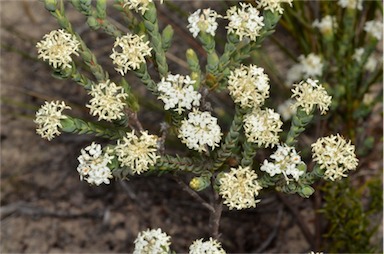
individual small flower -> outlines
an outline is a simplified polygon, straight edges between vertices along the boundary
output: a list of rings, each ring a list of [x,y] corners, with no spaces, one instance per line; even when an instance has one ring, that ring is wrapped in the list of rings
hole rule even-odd
[[[212,147],[212,150],[217,146],[221,139],[222,134],[220,127],[217,122],[217,118],[213,117],[209,112],[201,112],[194,108],[193,112],[188,113],[188,118],[183,120],[180,127],[178,136],[181,140],[188,148],[196,150],[200,152],[206,151],[206,146]]]
[[[362,10],[363,8],[362,4],[363,0],[339,0],[337,4],[343,8],[353,9]]]
[[[90,101],[90,104],[85,105],[90,109],[90,114],[94,116],[99,115],[98,121],[102,120],[110,121],[120,119],[125,114],[122,112],[125,105],[124,100],[129,96],[124,91],[122,87],[117,86],[114,82],[110,82],[110,80],[105,81],[107,82],[102,82],[96,85],[92,86],[91,91],[88,93],[93,97]]]
[[[252,41],[256,41],[256,37],[260,36],[260,32],[264,25],[263,18],[258,10],[250,4],[240,3],[241,8],[234,6],[227,10],[225,18],[229,19],[229,23],[227,27],[229,33],[234,33],[239,36],[240,40],[241,40],[245,37],[249,38]]]
[[[148,9],[148,4],[154,1],[152,0],[123,0],[123,7],[129,6],[127,7],[131,10],[135,10],[137,12],[141,12],[142,16]],[[160,0],[160,3],[163,3],[163,0]]]
[[[292,118],[292,116],[296,113],[296,109],[293,107],[294,101],[291,99],[289,99],[287,100],[278,106],[277,111],[281,116],[284,122]]]
[[[171,244],[170,240],[171,238],[166,233],[162,232],[160,228],[156,229],[151,229],[153,230],[148,229],[139,233],[135,241],[134,240],[135,245],[134,249],[133,254],[166,254],[170,253],[170,244]]]
[[[301,64],[303,76],[305,78],[320,76],[322,75],[323,65],[321,58],[317,55],[313,53],[308,54],[310,55],[305,56],[303,55],[299,56],[300,66]]]
[[[295,84],[293,89],[291,91],[293,92],[292,97],[295,101],[293,107],[297,109],[298,107],[302,107],[305,112],[309,115],[315,106],[317,105],[322,114],[325,114],[329,107],[331,103],[332,97],[328,95],[326,91],[322,85],[318,84],[319,80],[313,80],[309,78],[305,81],[301,81],[299,84]]]
[[[333,181],[340,179],[347,176],[346,173],[349,170],[355,170],[358,164],[358,160],[355,154],[355,146],[351,144],[351,141],[347,141],[341,136],[338,134],[320,138],[312,145],[312,154],[313,160],[317,162],[321,169],[325,169],[325,179],[329,179]]]
[[[38,50],[38,58],[42,58],[44,61],[48,60],[49,64],[56,68],[71,68],[71,63],[72,61],[71,54],[78,55],[77,51],[78,51],[80,44],[75,35],[69,33],[62,29],[52,31],[48,34],[44,35],[43,40],[39,41],[36,46]]]
[[[148,170],[150,166],[154,165],[159,157],[156,153],[157,151],[157,145],[158,137],[154,135],[149,135],[147,131],[142,131],[140,137],[136,136],[134,131],[126,133],[126,136],[119,140],[117,142],[115,149],[116,154],[122,166],[127,166],[131,168],[134,173],[139,174]]]
[[[68,117],[62,114],[63,110],[68,109],[72,109],[62,101],[54,101],[52,102],[46,102],[36,113],[36,117],[34,121],[37,125],[36,132],[43,138],[48,140],[52,140],[55,136],[60,134],[59,128],[62,128],[61,120],[65,119]]]
[[[238,210],[257,206],[256,205],[260,200],[255,199],[259,194],[259,192],[262,188],[256,179],[257,179],[258,175],[249,167],[245,167],[239,166],[239,168],[233,168],[228,172],[223,174],[219,180],[220,184],[219,193],[224,199],[224,203],[228,206],[230,210],[234,209]]]
[[[109,184],[110,182],[109,178],[113,178],[112,173],[108,166],[108,165],[114,157],[102,152],[101,145],[93,142],[91,145],[81,150],[81,154],[78,158],[79,164],[76,170],[79,172],[81,180],[85,180],[91,184],[99,185],[102,183]]]
[[[226,253],[224,249],[222,248],[221,243],[214,239],[210,238],[209,241],[205,241],[205,242],[201,239],[196,240],[190,245],[189,250],[189,254],[224,254]]]
[[[336,17],[334,16],[326,15],[320,21],[316,19],[313,23],[312,26],[319,29],[322,34],[332,34],[335,29],[337,29],[338,24],[337,26]]]
[[[280,115],[272,110],[267,108],[268,109],[262,110],[258,109],[253,111],[254,112],[249,113],[244,116],[244,129],[246,137],[248,142],[255,143],[259,146],[263,146],[267,147],[269,146],[273,147],[275,145],[279,142],[279,138],[278,133],[282,131],[281,127],[283,123],[280,119]]]
[[[299,166],[304,164],[301,159],[300,155],[298,155],[294,147],[290,147],[285,144],[283,145],[278,145],[277,150],[269,157],[275,161],[270,163],[268,160],[264,160],[263,164],[260,168],[261,171],[265,171],[271,176],[279,174],[283,174],[286,180],[288,181],[292,179],[298,181],[300,176],[304,174],[304,171],[299,169]],[[290,177],[287,176],[292,176]]]
[[[157,85],[159,93],[158,99],[162,100],[165,104],[164,106],[165,110],[173,109],[180,114],[186,109],[191,110],[192,106],[199,107],[200,103],[201,94],[194,90],[193,84],[196,82],[188,76],[174,75],[169,74],[166,78],[162,78],[161,82]]]
[[[230,94],[234,100],[234,102],[239,104],[243,108],[255,108],[259,107],[264,103],[265,99],[269,97],[269,88],[270,88],[268,76],[264,73],[264,69],[260,68],[255,65],[247,66],[242,66],[238,68],[233,71],[231,71],[228,82],[228,89]]]
[[[364,30],[365,31],[370,35],[378,40],[381,40],[383,32],[383,22],[378,20],[370,20],[372,21],[368,21],[365,23]]]
[[[279,14],[283,14],[284,10],[281,6],[281,4],[286,3],[290,5],[292,8],[292,1],[294,0],[259,0],[258,7],[258,8],[262,7],[266,10],[270,10],[272,12],[278,12]]]
[[[149,42],[144,42],[144,35],[140,36],[131,34],[126,35],[121,37],[117,37],[112,50],[113,53],[109,56],[113,59],[113,64],[117,66],[114,68],[124,76],[129,70],[134,70],[140,68],[140,65],[145,62],[145,56],[151,56],[151,52],[152,48],[149,47]],[[118,46],[121,50],[116,50]]]
[[[217,14],[217,12],[209,8],[207,9],[203,9],[201,12],[201,9],[196,10],[193,14],[191,14],[188,18],[189,25],[187,27],[194,37],[198,37],[196,36],[201,32],[205,33],[210,34],[214,37],[218,26],[218,23],[216,22],[216,18],[221,17],[221,16]]]

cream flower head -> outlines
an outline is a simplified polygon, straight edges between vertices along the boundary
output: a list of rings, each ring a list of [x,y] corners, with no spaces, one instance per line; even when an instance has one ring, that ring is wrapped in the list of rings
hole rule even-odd
[[[146,253],[151,254],[166,254],[170,253],[170,237],[166,233],[162,232],[160,228],[156,229],[151,229],[153,230],[148,229],[139,233],[135,241],[134,240],[135,245],[134,249],[133,254],[142,254]]]
[[[323,69],[324,64],[323,63],[321,57],[313,53],[308,54],[310,55],[305,56],[303,55],[299,56],[299,59],[302,70],[303,76],[305,78],[320,76],[322,75]]]
[[[367,21],[364,26],[364,31],[365,31],[373,37],[377,39],[377,40],[381,40],[383,33],[383,22],[379,20],[369,20],[371,21]]]
[[[158,99],[162,100],[165,104],[164,106],[165,110],[174,109],[179,115],[186,109],[191,110],[192,106],[199,107],[200,103],[201,94],[194,90],[193,84],[196,82],[188,76],[176,75],[169,74],[166,79],[163,77],[161,81],[157,86],[160,93]]]
[[[140,174],[148,170],[150,166],[153,166],[160,157],[156,154],[157,150],[157,145],[158,137],[154,135],[149,135],[147,131],[142,131],[140,137],[135,135],[134,131],[127,133],[123,139],[118,140],[115,148],[115,152],[121,165],[129,167],[135,174]]]
[[[85,105],[90,109],[90,114],[94,116],[99,115],[98,121],[102,120],[110,121],[114,120],[119,119],[124,115],[123,110],[125,106],[124,100],[129,96],[125,93],[123,88],[118,86],[114,82],[108,81],[93,85],[89,94],[93,97],[90,101],[90,104]]]
[[[279,14],[283,14],[284,10],[281,6],[281,4],[286,3],[290,5],[292,8],[292,1],[294,0],[259,0],[258,7],[259,8],[263,7],[265,10],[269,10],[272,12],[278,12]]]
[[[304,164],[301,159],[300,155],[298,155],[294,147],[290,147],[285,144],[281,145],[278,145],[277,150],[269,157],[275,161],[271,162],[265,159],[263,164],[260,168],[261,171],[265,171],[271,176],[279,174],[283,174],[287,181],[294,179],[294,180],[298,181],[300,176],[304,174],[304,172],[298,168],[301,164]],[[292,176],[290,177],[287,176]]]
[[[365,51],[366,50],[362,47],[358,48],[355,48],[354,54],[352,55],[352,59],[356,61],[357,62],[361,62],[362,59],[361,59]]]
[[[354,9],[361,10],[363,9],[362,2],[363,4],[363,0],[339,0],[337,4],[343,8]]]
[[[301,80],[301,78],[313,78],[322,75],[323,71],[324,64],[323,63],[321,57],[313,53],[308,54],[307,56],[301,55],[298,57],[299,63],[295,64],[288,70],[287,74],[286,85],[291,88],[293,82]]]
[[[183,120],[180,127],[178,136],[181,140],[188,148],[196,150],[200,152],[206,151],[206,146],[212,147],[212,150],[217,146],[221,139],[222,134],[220,127],[217,122],[217,118],[213,117],[209,112],[202,112],[195,109],[188,114],[188,118]]]
[[[244,3],[240,3],[240,8],[236,6],[232,6],[231,8],[227,10],[225,18],[229,19],[229,23],[227,27],[229,33],[234,33],[239,36],[240,40],[241,40],[245,37],[249,38],[252,41],[256,41],[256,37],[260,35],[261,30],[264,26],[263,18],[258,10],[249,3],[249,4]]]
[[[294,103],[292,99],[288,99],[278,106],[277,111],[281,116],[283,120],[283,121],[287,121],[292,118],[295,113],[296,113],[296,109],[292,107],[293,103]]]
[[[334,16],[326,15],[320,21],[316,19],[313,23],[312,26],[319,29],[322,34],[332,34],[335,29],[337,29],[338,25],[336,21],[336,17]]]
[[[282,131],[281,127],[283,123],[280,119],[280,115],[272,110],[267,108],[268,109],[262,110],[258,109],[253,111],[254,112],[249,113],[244,116],[244,129],[246,137],[248,142],[255,143],[259,146],[263,146],[267,147],[269,146],[273,147],[275,145],[279,142],[279,138],[278,134]]]
[[[43,40],[39,41],[36,46],[38,50],[38,58],[42,58],[44,61],[48,60],[49,64],[56,68],[71,68],[71,63],[72,61],[71,54],[78,55],[77,51],[78,51],[80,44],[75,35],[69,33],[62,29],[52,31],[48,34],[44,35]]]
[[[351,141],[347,141],[341,136],[338,134],[320,138],[312,145],[312,154],[313,160],[317,162],[320,166],[320,168],[325,169],[325,173],[324,178],[329,179],[333,181],[340,179],[347,176],[346,173],[349,170],[355,170],[358,164],[358,160],[355,154],[355,146],[351,144]]]
[[[127,7],[131,10],[135,10],[137,12],[141,12],[142,16],[148,9],[148,4],[155,1],[151,0],[123,0],[124,4],[123,7],[129,6]],[[163,0],[160,0],[160,3],[163,3]]]
[[[224,254],[226,253],[223,248],[222,249],[221,243],[214,239],[210,238],[209,241],[205,241],[205,242],[201,239],[196,240],[190,245],[189,250],[189,254]]]
[[[382,63],[379,61],[383,59],[382,58],[381,56],[375,54],[371,54],[368,58],[367,61],[363,67],[366,71],[373,72],[377,69],[376,68],[382,64]]]
[[[303,81],[298,84],[295,84],[293,89],[291,90],[293,93],[291,97],[295,100],[293,107],[297,109],[298,107],[302,107],[304,111],[308,114],[310,114],[316,104],[317,105],[322,114],[326,114],[327,110],[328,110],[331,103],[332,97],[328,95],[326,91],[322,85],[318,84],[318,80],[307,79],[306,81]]]
[[[236,69],[230,73],[228,83],[228,88],[229,92],[233,99],[235,103],[239,104],[243,108],[257,108],[264,104],[265,99],[269,97],[269,88],[270,88],[268,76],[264,73],[264,69],[260,68],[255,65],[248,66],[242,66]]]
[[[54,101],[52,102],[46,102],[36,113],[36,117],[34,121],[37,125],[36,132],[43,138],[48,140],[52,140],[55,136],[60,134],[59,128],[62,128],[61,120],[67,118],[67,116],[61,114],[66,109],[72,109],[62,101]]]
[[[187,27],[194,37],[198,37],[197,36],[200,32],[204,32],[213,36],[214,36],[218,26],[218,23],[216,22],[216,18],[221,17],[221,16],[217,14],[217,12],[209,8],[207,9],[202,9],[204,10],[199,9],[189,16],[188,19],[189,24]]]
[[[85,179],[88,183],[98,185],[102,183],[109,184],[110,182],[109,178],[113,178],[112,173],[107,165],[112,162],[111,161],[114,157],[102,152],[101,145],[93,142],[91,145],[81,150],[81,154],[78,158],[79,164],[76,170],[79,172],[81,180]]]
[[[230,210],[234,209],[238,210],[257,206],[256,205],[260,200],[255,199],[259,194],[259,192],[262,188],[256,179],[258,177],[256,173],[249,167],[244,167],[239,166],[239,168],[232,168],[229,172],[225,173],[220,177],[219,182],[220,182],[219,193],[224,199],[224,203],[228,206]]]
[[[140,68],[140,65],[145,62],[145,56],[151,56],[151,52],[152,48],[149,47],[149,42],[144,42],[144,35],[140,36],[131,34],[126,35],[121,37],[116,38],[112,52],[113,52],[110,56],[113,60],[113,64],[116,65],[115,69],[123,76],[130,70],[134,70]],[[117,50],[118,47],[121,50]]]

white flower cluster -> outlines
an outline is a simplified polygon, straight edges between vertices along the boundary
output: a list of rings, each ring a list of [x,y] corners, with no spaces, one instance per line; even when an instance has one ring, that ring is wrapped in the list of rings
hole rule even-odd
[[[320,168],[325,169],[325,179],[329,179],[333,181],[346,177],[346,172],[349,170],[355,170],[358,164],[358,160],[356,157],[354,144],[353,146],[349,140],[348,142],[338,134],[320,138],[312,145],[312,154],[313,160],[317,162],[320,166]]]
[[[134,242],[135,244],[133,254],[166,254],[170,253],[170,244],[171,246],[170,237],[166,233],[162,232],[160,228],[156,229],[151,229],[153,230],[148,229],[145,231],[140,232]]]
[[[370,20],[372,21],[367,21],[364,26],[364,31],[365,31],[373,37],[377,39],[377,40],[381,40],[383,33],[383,22],[378,20]]]
[[[104,155],[100,145],[93,142],[91,145],[81,150],[81,154],[78,158],[79,164],[76,170],[79,172],[81,180],[85,179],[88,183],[98,185],[102,183],[109,184],[110,180],[109,179],[113,177],[111,171],[108,166],[108,165],[114,157],[104,153]]]
[[[302,55],[298,58],[300,62],[299,63],[294,65],[288,70],[287,77],[287,85],[291,86],[293,82],[298,81],[303,77],[306,78],[321,76],[323,71],[323,66],[324,66],[320,56],[317,55],[311,52],[308,56],[304,56]]]
[[[317,105],[322,114],[326,114],[327,109],[328,110],[331,103],[332,97],[328,95],[326,91],[322,85],[318,84],[318,80],[307,79],[306,81],[303,81],[298,84],[294,84],[294,88],[291,90],[293,94],[292,94],[291,98],[295,99],[293,107],[297,109],[298,107],[302,107],[304,111],[309,115],[313,109],[313,107]]]
[[[294,102],[292,99],[288,99],[278,106],[277,111],[281,116],[284,121],[286,121],[292,118],[292,116],[296,113],[296,109],[293,106]]]
[[[123,7],[129,6],[127,7],[131,10],[135,10],[137,12],[141,12],[142,16],[148,9],[148,4],[154,1],[152,0],[124,0],[123,3],[124,1]],[[160,0],[160,3],[163,3],[163,0]]]
[[[90,104],[85,105],[90,109],[90,114],[94,116],[99,115],[98,121],[102,120],[110,121],[120,119],[125,114],[122,112],[125,105],[124,101],[129,95],[125,93],[123,88],[118,86],[114,82],[108,81],[93,85],[89,94],[93,97],[90,101]]]
[[[234,33],[239,36],[240,40],[241,40],[245,37],[250,39],[252,41],[256,41],[256,37],[258,37],[262,28],[264,27],[264,19],[260,14],[259,10],[250,4],[240,3],[241,8],[234,6],[227,10],[225,18],[229,19],[229,23],[227,27],[229,33]]]
[[[366,50],[362,47],[358,48],[355,48],[354,55],[353,53],[352,59],[356,61],[357,62],[361,62],[362,59],[361,59],[365,51]]]
[[[287,181],[294,179],[298,181],[300,176],[305,173],[297,167],[303,164],[301,158],[297,153],[294,147],[290,147],[285,144],[283,145],[278,145],[277,150],[269,157],[275,161],[270,163],[268,160],[264,160],[263,164],[260,168],[261,171],[265,171],[271,176],[279,174],[283,174]],[[287,176],[291,176],[293,178],[290,178]]]
[[[148,170],[150,166],[154,165],[159,157],[156,153],[157,151],[157,145],[158,137],[154,135],[149,135],[147,131],[142,131],[140,137],[137,137],[133,131],[127,134],[123,139],[118,140],[115,149],[116,155],[118,156],[118,160],[121,162],[121,166],[128,166],[134,173],[139,174]]]
[[[366,71],[370,72],[374,72],[379,64],[380,64],[380,60],[382,60],[382,57],[375,54],[372,54],[368,57],[367,61],[363,67]]]
[[[224,254],[226,253],[224,249],[222,248],[221,243],[214,239],[210,238],[209,241],[203,241],[203,239],[200,239],[196,240],[190,245],[189,250],[189,254]]]
[[[316,19],[313,23],[312,26],[319,29],[322,34],[331,34],[337,29],[338,25],[336,21],[336,17],[334,16],[326,15],[320,21]]]
[[[140,68],[140,65],[145,62],[145,56],[151,56],[151,52],[152,48],[149,47],[149,42],[144,42],[144,35],[140,36],[131,34],[128,34],[121,37],[116,38],[112,52],[113,52],[110,56],[113,60],[113,64],[116,65],[115,70],[119,72],[123,76],[130,70],[134,70]],[[121,50],[117,50],[118,46]]]
[[[363,9],[362,2],[363,4],[363,0],[339,0],[337,4],[343,8],[354,9],[361,10]]]
[[[236,69],[230,73],[228,83],[228,89],[230,94],[234,100],[234,102],[239,104],[243,108],[256,108],[261,106],[269,95],[269,88],[270,88],[268,76],[264,73],[264,69],[260,68],[255,65],[251,65],[249,66],[242,66]]]
[[[166,78],[162,78],[161,82],[157,86],[160,93],[158,99],[162,100],[165,104],[164,106],[165,110],[173,109],[180,114],[186,109],[190,109],[194,106],[199,107],[200,103],[201,94],[194,90],[193,84],[196,82],[188,76],[183,76],[178,74],[174,75],[169,74]]]
[[[234,209],[238,210],[257,206],[255,205],[260,201],[254,198],[258,196],[259,192],[262,188],[259,184],[257,180],[257,174],[249,167],[244,167],[239,166],[239,168],[231,168],[230,172],[224,173],[222,177],[219,178],[220,183],[219,194],[224,198],[224,203],[228,206],[230,210]]]
[[[72,109],[62,101],[54,101],[52,102],[46,102],[41,107],[36,113],[36,117],[34,121],[37,125],[36,132],[43,138],[50,140],[54,138],[55,136],[60,134],[59,128],[63,127],[60,120],[68,118],[66,117],[68,116],[62,115],[62,111],[66,109]]]
[[[266,10],[270,10],[272,12],[278,12],[279,14],[283,14],[284,10],[281,6],[281,4],[286,3],[292,6],[292,1],[294,0],[259,0],[258,7],[258,8],[262,7]]]
[[[213,117],[209,112],[201,112],[194,108],[193,112],[188,113],[188,119],[184,119],[181,124],[178,137],[180,138],[183,143],[185,143],[188,148],[196,150],[200,152],[206,151],[206,145],[212,147],[212,150],[217,146],[221,139],[222,134],[220,127],[217,122],[217,118]]]
[[[270,146],[272,147],[278,143],[279,139],[278,133],[282,131],[281,127],[283,123],[280,119],[280,115],[271,109],[267,109],[263,110],[257,109],[252,112],[245,115],[244,118],[244,129],[246,137],[248,142],[255,143],[259,146],[263,145],[266,147]]]
[[[371,54],[368,58],[366,63],[365,63],[363,67],[365,71],[371,72],[375,71],[376,67],[379,65],[379,61],[380,57],[379,57],[375,54]],[[352,57],[352,59],[359,63],[363,60],[361,59],[365,51],[365,49],[361,47],[360,48],[356,48],[354,53]]]
[[[188,19],[189,24],[187,27],[194,37],[198,37],[196,36],[201,32],[209,34],[213,36],[214,36],[218,26],[216,19],[221,16],[217,14],[217,12],[209,8],[207,9],[202,9],[204,10],[199,9],[189,16]]]
[[[71,54],[78,55],[77,51],[78,51],[80,44],[75,35],[69,33],[62,29],[52,31],[48,34],[44,35],[43,40],[39,41],[36,46],[38,50],[38,58],[42,58],[45,62],[46,59],[54,68],[71,68],[71,63],[72,61]]]

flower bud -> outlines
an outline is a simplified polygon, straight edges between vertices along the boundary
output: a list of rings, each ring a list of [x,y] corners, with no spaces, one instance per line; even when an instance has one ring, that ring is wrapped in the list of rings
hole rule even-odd
[[[167,25],[164,29],[162,33],[162,38],[163,48],[164,46],[167,50],[169,48],[174,34],[174,31],[171,25]]]
[[[94,16],[89,16],[87,20],[87,25],[88,23],[89,27],[96,30],[96,29],[100,28],[100,25],[96,19],[97,18],[92,17]]]
[[[302,187],[300,191],[300,195],[307,198],[311,196],[315,191],[311,186],[306,186]]]
[[[48,11],[53,12],[56,10],[57,4],[57,0],[46,0],[44,1],[45,7]]]
[[[210,184],[209,177],[206,177],[202,176],[200,177],[195,177],[190,181],[189,185],[193,190],[197,191],[201,191],[207,188]]]

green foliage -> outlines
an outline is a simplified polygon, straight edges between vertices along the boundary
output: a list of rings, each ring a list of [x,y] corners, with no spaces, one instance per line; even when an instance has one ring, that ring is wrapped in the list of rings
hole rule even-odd
[[[354,188],[348,178],[341,181],[328,183],[322,188],[325,194],[324,198],[326,202],[324,208],[320,210],[328,221],[328,229],[325,235],[328,241],[327,251],[335,253],[373,253],[377,250],[377,246],[373,246],[370,241],[372,236],[376,231],[378,226],[377,224],[373,225],[369,216],[373,213],[380,212],[382,207],[382,201],[381,180],[374,181],[360,189]],[[366,208],[362,206],[363,192],[369,189],[371,196],[370,204]]]

